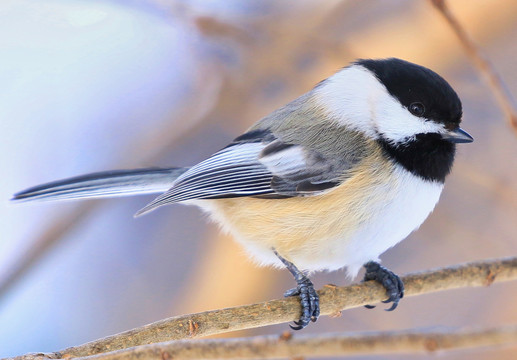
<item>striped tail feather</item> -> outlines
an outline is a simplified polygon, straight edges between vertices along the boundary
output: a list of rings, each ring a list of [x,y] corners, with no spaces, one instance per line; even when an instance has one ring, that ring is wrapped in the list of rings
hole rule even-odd
[[[123,170],[119,170],[94,173],[51,182],[30,188],[15,194],[11,200],[15,202],[68,200],[88,198],[111,197],[145,194],[161,193],[166,191],[171,188],[174,182],[181,174],[185,172],[189,168],[143,168],[145,169]]]

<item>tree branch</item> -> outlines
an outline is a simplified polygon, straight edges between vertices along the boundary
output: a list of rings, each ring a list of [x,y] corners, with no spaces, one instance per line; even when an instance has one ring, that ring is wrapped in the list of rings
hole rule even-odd
[[[304,357],[340,356],[388,354],[429,353],[441,350],[476,348],[517,343],[517,325],[503,327],[472,330],[452,330],[436,332],[410,330],[377,332],[357,334],[345,333],[339,333],[319,335],[310,334],[296,335],[286,332],[279,337],[274,335],[232,339],[207,339],[194,341],[188,340],[172,341],[136,347],[118,351],[81,358],[91,360],[125,360],[148,359],[262,359]]]
[[[432,0],[430,1],[445,19],[456,35],[467,54],[481,75],[488,83],[495,97],[506,116],[509,124],[513,130],[517,135],[517,110],[514,99],[501,78],[495,69],[467,33],[463,27],[447,5],[446,0]]]
[[[50,354],[40,354],[44,358],[53,359],[88,356],[148,344],[172,340],[189,339],[293,321],[298,319],[301,310],[298,298],[287,298],[260,303],[169,318],[151,324]],[[469,263],[445,268],[407,275],[402,278],[406,289],[406,296],[413,296],[433,292],[464,287],[487,286],[493,283],[517,279],[517,257]],[[328,284],[319,291],[322,315],[339,315],[342,310],[379,302],[386,297],[385,289],[374,281],[343,287]],[[23,356],[16,359],[27,359],[30,357]]]

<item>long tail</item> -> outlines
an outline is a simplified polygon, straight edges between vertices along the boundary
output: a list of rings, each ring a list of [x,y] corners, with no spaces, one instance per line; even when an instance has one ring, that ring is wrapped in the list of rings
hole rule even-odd
[[[61,180],[36,186],[25,190],[15,194],[11,200],[16,202],[35,201],[43,201],[66,200],[85,198],[109,197],[159,193],[167,191],[172,185],[176,178],[189,168],[169,168],[165,169],[157,168],[147,168],[145,169],[123,170],[110,171],[94,173]]]

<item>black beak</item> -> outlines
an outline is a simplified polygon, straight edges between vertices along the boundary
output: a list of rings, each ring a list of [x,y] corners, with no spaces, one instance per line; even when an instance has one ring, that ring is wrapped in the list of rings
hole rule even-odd
[[[446,140],[453,143],[469,143],[473,142],[474,138],[467,133],[467,132],[460,128],[457,128],[457,129],[446,132],[448,133],[442,134],[442,139]]]

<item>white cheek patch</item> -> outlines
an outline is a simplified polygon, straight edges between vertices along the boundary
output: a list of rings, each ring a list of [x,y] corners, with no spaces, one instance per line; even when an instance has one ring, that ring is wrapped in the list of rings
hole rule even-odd
[[[397,99],[390,95],[385,86],[368,70],[361,66],[353,66],[344,69],[329,78],[313,91],[315,99],[329,114],[335,121],[354,130],[360,131],[371,138],[376,139],[381,136],[385,139],[394,143],[402,142],[420,133],[442,133],[446,132],[443,125],[414,116],[404,107],[400,103]]]
[[[369,100],[373,94],[380,92],[382,86],[372,74],[365,68],[358,66],[343,69],[327,79],[319,86],[314,89],[314,98],[319,105],[329,113],[330,117],[339,124],[347,127],[353,130],[359,131],[372,138],[378,138],[373,120]]]

